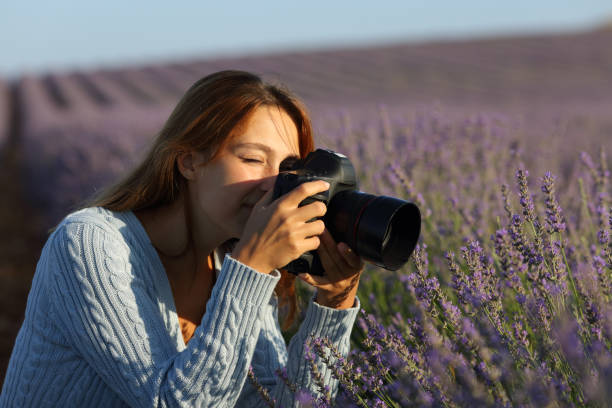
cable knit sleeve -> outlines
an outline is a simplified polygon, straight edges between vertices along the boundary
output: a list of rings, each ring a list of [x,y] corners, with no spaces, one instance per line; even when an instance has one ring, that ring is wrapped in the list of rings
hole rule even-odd
[[[360,307],[360,302],[357,297],[353,308],[341,310],[330,308],[320,305],[314,301],[316,295],[312,295],[304,318],[297,333],[292,337],[287,348],[282,335],[278,320],[278,307],[275,298],[271,303],[263,318],[263,325],[252,362],[253,372],[260,385],[264,387],[276,402],[275,406],[286,408],[299,406],[296,396],[275,373],[276,369],[286,368],[288,378],[300,389],[306,390],[315,395],[320,395],[318,388],[311,375],[309,363],[305,357],[304,345],[309,336],[328,337],[341,354],[346,357],[350,350],[350,335]],[[243,390],[237,406],[241,407],[260,408],[269,406],[251,383],[247,382]],[[332,398],[336,396],[338,388],[338,380],[333,377],[331,371],[317,355],[316,364],[325,385],[329,386]],[[336,361],[332,356],[331,361]]]
[[[261,308],[268,303],[280,276],[262,274],[226,256],[200,326],[184,350],[178,353],[175,339],[170,336],[158,307],[158,301],[149,289],[151,284],[134,273],[131,248],[113,232],[93,223],[74,222],[63,224],[56,232],[50,264],[54,265],[53,285],[55,310],[60,328],[74,350],[81,355],[111,389],[119,395],[129,406],[138,407],[171,406],[209,406],[219,407],[234,406],[246,379],[249,366],[261,328]],[[296,343],[294,354],[298,355],[300,346]],[[341,331],[328,328],[333,333]]]
[[[300,388],[309,390],[315,395],[321,395],[311,375],[309,365],[305,357],[304,345],[309,336],[328,337],[337,347],[339,352],[346,357],[350,350],[350,335],[360,307],[359,299],[357,297],[353,308],[339,310],[320,305],[314,301],[314,294],[309,303],[305,318],[298,331],[290,340],[288,350],[287,375]],[[322,377],[324,384],[329,386],[333,398],[337,394],[338,380],[332,377],[332,371],[317,357],[317,367]],[[294,399],[293,393],[284,384],[275,390],[275,398],[281,407],[297,407],[298,403]]]

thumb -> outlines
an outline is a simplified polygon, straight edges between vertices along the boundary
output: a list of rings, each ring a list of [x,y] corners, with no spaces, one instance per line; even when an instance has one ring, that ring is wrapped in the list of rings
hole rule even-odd
[[[273,200],[272,199],[274,191],[274,189],[270,187],[255,204],[255,207],[264,208],[270,204]]]
[[[306,273],[300,273],[299,275],[298,273],[298,278],[307,283],[314,286],[316,283],[310,274]]]

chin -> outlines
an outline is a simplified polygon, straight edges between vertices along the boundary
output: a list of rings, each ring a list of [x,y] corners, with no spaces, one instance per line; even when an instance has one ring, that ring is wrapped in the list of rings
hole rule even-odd
[[[244,207],[241,207],[241,211],[239,211],[230,218],[235,222],[227,226],[229,227],[227,231],[230,239],[239,239],[242,237],[245,227],[250,215],[252,208],[248,210]]]
[[[244,230],[244,224],[240,225],[237,225],[232,228],[228,232],[227,236],[230,237],[227,239],[240,239],[240,237],[242,237]]]

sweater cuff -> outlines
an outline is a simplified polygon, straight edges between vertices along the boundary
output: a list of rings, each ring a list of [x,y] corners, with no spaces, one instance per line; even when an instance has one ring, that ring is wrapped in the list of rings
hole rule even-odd
[[[270,299],[277,284],[280,279],[280,273],[276,269],[269,274],[261,273],[226,254],[222,266],[218,279],[220,293],[224,296],[229,295],[247,302],[251,304],[259,306],[269,303]]]
[[[353,307],[346,309],[337,309],[326,307],[315,302],[316,291],[311,298],[308,307],[304,320],[301,327],[307,335],[313,335],[317,337],[328,337],[333,343],[350,334],[358,313],[361,307],[359,297],[355,296],[355,303]]]

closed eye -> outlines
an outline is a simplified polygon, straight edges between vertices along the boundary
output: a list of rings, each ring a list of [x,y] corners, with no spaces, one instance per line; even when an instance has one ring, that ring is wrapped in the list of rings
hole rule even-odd
[[[250,158],[243,158],[241,159],[245,162],[252,163],[265,163],[262,160]]]

